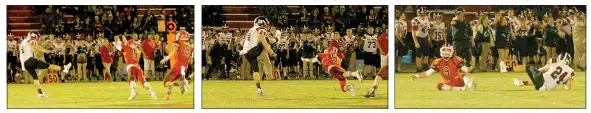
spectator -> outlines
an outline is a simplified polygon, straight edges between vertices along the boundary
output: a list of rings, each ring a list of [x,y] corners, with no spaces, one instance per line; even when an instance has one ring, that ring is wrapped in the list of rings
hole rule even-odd
[[[155,58],[154,53],[155,55],[155,51],[157,44],[155,40],[154,42],[154,37],[156,37],[156,33],[155,35],[154,31],[151,31],[147,39],[143,40],[141,44],[141,49],[143,53],[144,69],[143,67],[144,75],[155,75],[155,64],[154,62]],[[154,79],[154,76],[150,76],[147,78]]]
[[[108,40],[103,40],[103,44],[100,48],[100,53],[101,59],[104,69],[102,72],[102,73],[104,76],[103,80],[104,79],[106,81],[113,81],[113,79],[110,71],[111,67],[111,63],[113,62],[113,58],[112,58],[114,54],[112,46],[109,42]]]

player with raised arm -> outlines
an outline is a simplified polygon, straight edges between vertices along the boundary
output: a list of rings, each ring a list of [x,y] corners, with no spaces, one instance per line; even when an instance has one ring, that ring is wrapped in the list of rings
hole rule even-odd
[[[464,62],[462,58],[457,56],[453,55],[454,51],[453,47],[448,44],[441,47],[440,52],[441,58],[434,60],[432,65],[430,69],[424,72],[417,74],[411,75],[413,82],[415,79],[428,77],[436,71],[440,72],[441,76],[443,80],[442,83],[438,83],[437,87],[439,90],[452,91],[463,91],[469,89],[475,90],[475,82],[473,77],[469,77],[466,75],[469,71],[468,72],[468,67],[464,66]],[[460,70],[467,73],[459,73]]]
[[[575,74],[573,69],[569,66],[571,57],[569,53],[565,53],[549,59],[544,67],[536,69],[535,64],[531,63],[526,67],[528,75],[531,81],[523,81],[513,77],[514,84],[517,86],[527,86],[534,85],[535,90],[551,90],[555,88],[560,85],[564,85],[565,89],[571,89],[571,83],[574,78]]]
[[[38,34],[33,32],[29,32],[27,37],[23,40],[19,46],[20,51],[19,57],[21,64],[22,69],[24,69],[32,76],[34,84],[38,93],[38,98],[47,98],[47,97],[42,91],[41,85],[37,75],[36,69],[62,70],[62,75],[68,73],[70,66],[71,68],[71,63],[67,63],[69,64],[63,66],[63,71],[60,66],[44,62],[33,57],[35,52],[48,53],[53,53],[53,51],[48,50],[37,44],[39,44],[38,40],[39,36]]]
[[[186,73],[188,69],[188,67],[189,61],[192,55],[193,49],[193,45],[191,45],[188,41],[190,37],[189,38],[189,33],[186,31],[182,30],[176,35],[177,37],[176,41],[173,43],[174,45],[168,56],[167,56],[162,60],[159,62],[162,64],[169,60],[172,57],[176,57],[177,61],[173,67],[168,71],[164,79],[163,78],[164,84],[164,86],[168,88],[167,94],[164,100],[171,100],[172,88],[174,85],[174,80],[178,79],[180,76],[181,80],[180,86],[181,88],[181,94],[185,94],[184,93],[189,87],[189,83],[185,77],[186,77]]]
[[[119,36],[121,37],[116,37],[116,42],[113,44],[115,45],[117,50],[121,51],[123,54],[124,59],[127,66],[126,69],[128,73],[128,78],[131,91],[131,94],[128,100],[132,100],[136,97],[137,93],[135,89],[136,84],[136,80],[147,90],[152,99],[157,99],[156,93],[152,90],[150,85],[147,82],[144,77],[143,72],[139,64],[139,59],[141,55],[141,51],[139,48],[140,46],[134,42],[134,39],[128,39],[125,44],[121,40],[125,37],[123,36]]]

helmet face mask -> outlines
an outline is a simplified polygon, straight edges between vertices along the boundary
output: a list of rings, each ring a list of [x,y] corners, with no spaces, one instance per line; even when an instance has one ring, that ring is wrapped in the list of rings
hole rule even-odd
[[[440,55],[443,59],[447,61],[451,59],[453,56],[454,51],[452,46],[448,44],[444,45],[440,48]]]

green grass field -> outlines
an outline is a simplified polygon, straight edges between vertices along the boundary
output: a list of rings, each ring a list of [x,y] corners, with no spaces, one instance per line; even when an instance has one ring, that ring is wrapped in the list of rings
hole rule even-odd
[[[291,80],[269,81],[262,81],[261,86],[267,94],[267,96],[260,96],[256,94],[256,88],[253,80],[236,80],[232,81],[210,80],[206,80],[202,81],[202,108],[375,108],[388,109],[388,96],[387,94],[388,84],[387,80],[382,81],[379,87],[375,98],[366,98],[362,96],[367,92],[370,91],[373,85],[373,80],[364,80],[364,82],[360,84],[357,80],[351,80],[350,78],[349,83],[355,84],[356,88],[356,96],[352,97],[348,92],[341,92],[339,85],[337,80]]]
[[[173,89],[172,100],[166,101],[161,99],[166,95],[167,89],[163,86],[161,81],[150,81],[149,83],[157,94],[159,100],[152,100],[145,89],[139,85],[135,86],[138,94],[134,100],[126,100],[130,95],[130,90],[127,82],[99,82],[77,83],[46,84],[42,84],[43,91],[49,98],[38,99],[34,84],[7,84],[7,107],[10,108],[194,108],[194,91],[192,86],[184,95],[180,95],[180,87],[174,87]]]
[[[437,83],[441,82],[441,78],[439,73],[435,73],[427,78],[423,78],[413,82],[408,76],[415,73],[397,73],[395,84],[395,108],[586,108],[586,76],[585,72],[576,72],[576,76],[573,82],[571,90],[566,90],[561,86],[549,91],[536,91],[533,86],[528,86],[518,87],[513,84],[512,78],[517,78],[521,80],[530,80],[525,72],[521,73],[507,73],[489,72],[487,73],[476,73],[470,74],[476,77],[477,88],[476,91],[455,92],[451,91],[438,91],[436,87]]]

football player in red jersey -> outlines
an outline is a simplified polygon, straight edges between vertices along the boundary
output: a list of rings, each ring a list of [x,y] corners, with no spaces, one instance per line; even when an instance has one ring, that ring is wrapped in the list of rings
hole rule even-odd
[[[367,98],[371,97],[375,97],[375,92],[383,78],[389,77],[388,76],[388,71],[387,73],[388,65],[388,30],[386,27],[385,31],[387,31],[383,33],[378,37],[377,41],[377,45],[378,49],[381,54],[380,55],[381,65],[379,70],[377,74],[381,76],[376,76],[374,82],[373,86],[372,91],[364,95]]]
[[[459,91],[463,91],[467,89],[475,90],[475,82],[473,77],[465,76],[469,71],[468,67],[464,66],[464,62],[462,58],[454,55],[453,54],[454,51],[452,46],[448,44],[442,46],[440,50],[440,54],[441,58],[434,60],[432,65],[430,69],[425,72],[419,74],[411,75],[413,82],[415,79],[427,77],[429,76],[437,70],[440,73],[443,80],[442,83],[438,83],[437,87],[439,90],[443,90],[450,91],[448,90]],[[459,73],[460,70],[467,73]]]
[[[156,93],[152,90],[150,86],[145,79],[143,74],[143,70],[141,68],[139,64],[139,59],[141,55],[141,52],[138,44],[135,44],[134,40],[130,38],[131,39],[127,40],[125,44],[121,41],[124,37],[120,37],[121,39],[116,39],[115,46],[116,44],[116,49],[122,51],[124,59],[127,65],[128,77],[129,83],[131,90],[131,96],[127,99],[130,100],[134,99],[137,94],[135,87],[136,83],[135,82],[136,80],[140,82],[143,86],[145,88],[149,91],[148,92],[152,99],[157,99]]]
[[[174,85],[174,80],[178,79],[180,76],[181,80],[181,94],[185,94],[184,93],[189,87],[187,79],[185,78],[188,67],[189,62],[192,55],[193,50],[193,46],[188,42],[189,38],[189,34],[188,32],[183,30],[182,32],[181,30],[178,36],[177,34],[178,40],[174,42],[174,46],[171,52],[164,59],[160,61],[161,64],[167,62],[171,57],[175,57],[177,59],[175,64],[167,73],[164,79],[163,78],[164,84],[164,86],[168,88],[167,94],[164,99],[165,100],[171,100],[172,88]]]
[[[320,63],[326,72],[328,74],[332,76],[338,80],[340,84],[341,91],[344,92],[349,92],[351,96],[355,96],[355,86],[352,84],[347,84],[347,80],[346,77],[352,77],[350,76],[356,77],[361,83],[363,79],[363,78],[362,74],[358,70],[354,72],[348,71],[341,66],[341,63],[344,57],[345,52],[344,47],[341,47],[341,45],[344,45],[339,36],[337,39],[333,40],[330,45],[326,52],[322,53],[318,53],[318,57],[320,57]]]

